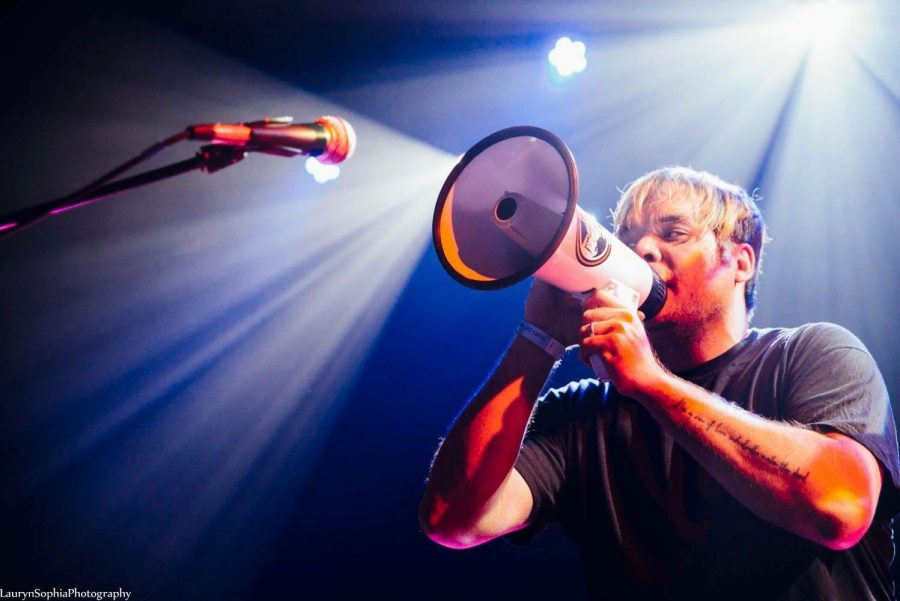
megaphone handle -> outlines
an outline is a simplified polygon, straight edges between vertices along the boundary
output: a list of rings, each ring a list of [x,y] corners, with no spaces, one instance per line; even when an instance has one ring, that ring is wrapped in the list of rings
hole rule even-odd
[[[603,289],[611,293],[624,302],[631,304],[636,307],[639,301],[639,294],[628,286],[612,278],[607,285]],[[606,382],[610,379],[607,371],[599,355],[591,355],[590,358],[591,365],[598,380],[602,382]],[[573,293],[573,296],[583,302],[589,295],[589,293]]]
[[[599,355],[591,355],[590,358],[591,365],[598,380],[602,382],[606,382],[610,379],[606,369]]]
[[[597,355],[591,355],[590,358],[591,366],[597,379],[603,382],[609,381],[609,377],[601,358]],[[583,301],[592,294],[590,292],[582,293],[572,293],[573,297],[581,302]],[[609,285],[606,289],[610,289]]]

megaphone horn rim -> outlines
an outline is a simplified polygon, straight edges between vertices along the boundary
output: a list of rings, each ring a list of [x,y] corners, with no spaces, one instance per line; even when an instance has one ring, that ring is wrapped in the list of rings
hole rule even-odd
[[[433,216],[432,227],[433,244],[441,264],[451,277],[467,287],[479,290],[495,290],[513,285],[533,275],[553,254],[562,242],[575,216],[579,191],[577,169],[574,157],[568,147],[558,136],[547,130],[536,126],[522,125],[501,129],[483,138],[470,148],[460,159],[447,177],[439,193]],[[547,248],[528,265],[522,269],[502,278],[481,280],[466,277],[455,268],[445,254],[441,236],[441,217],[451,190],[463,169],[487,148],[501,141],[517,137],[534,137],[549,143],[560,154],[567,171],[569,187],[569,196],[561,224]]]

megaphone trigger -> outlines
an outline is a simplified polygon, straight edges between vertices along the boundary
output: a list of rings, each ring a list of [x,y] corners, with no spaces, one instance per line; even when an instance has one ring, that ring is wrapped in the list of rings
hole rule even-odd
[[[640,296],[638,292],[623,283],[612,278],[603,290],[610,293],[618,299],[632,308],[638,308],[640,301]]]

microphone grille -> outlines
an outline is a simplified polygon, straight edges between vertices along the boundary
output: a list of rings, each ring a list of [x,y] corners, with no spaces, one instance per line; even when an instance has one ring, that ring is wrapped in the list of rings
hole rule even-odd
[[[314,122],[323,126],[328,134],[328,138],[325,150],[315,158],[322,163],[329,164],[337,164],[352,156],[356,146],[356,135],[354,129],[345,119],[335,116],[321,116]]]

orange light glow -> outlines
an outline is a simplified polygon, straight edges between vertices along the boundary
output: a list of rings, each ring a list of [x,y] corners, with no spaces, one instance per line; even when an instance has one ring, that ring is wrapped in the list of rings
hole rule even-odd
[[[454,271],[464,278],[475,281],[492,281],[496,279],[481,274],[474,270],[464,263],[459,254],[459,247],[455,239],[452,222],[453,204],[455,189],[455,184],[449,191],[441,213],[439,230],[441,246],[445,257]]]

